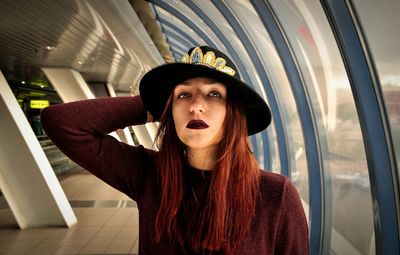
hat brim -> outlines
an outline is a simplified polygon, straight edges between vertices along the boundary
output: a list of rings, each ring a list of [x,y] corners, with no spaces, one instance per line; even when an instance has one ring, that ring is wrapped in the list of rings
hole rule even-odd
[[[227,88],[228,94],[244,108],[247,120],[248,134],[251,135],[259,132],[265,129],[271,123],[271,113],[268,106],[262,97],[246,84],[232,76],[206,66],[182,63],[170,63],[154,68],[144,75],[140,82],[139,90],[143,104],[156,120],[159,120],[165,108],[168,99],[176,85],[186,80],[197,77],[205,77],[214,79],[224,84]]]

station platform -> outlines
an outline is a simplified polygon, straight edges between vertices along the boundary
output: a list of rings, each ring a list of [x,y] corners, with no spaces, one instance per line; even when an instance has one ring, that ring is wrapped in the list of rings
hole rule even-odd
[[[14,255],[27,254],[35,254],[39,255],[56,254],[138,254],[138,210],[135,202],[125,195],[105,183],[85,170],[78,168],[71,174],[59,177],[61,185],[78,219],[78,223],[71,228],[51,227],[32,228],[23,230],[19,229],[10,209],[3,205],[0,210],[0,254]]]

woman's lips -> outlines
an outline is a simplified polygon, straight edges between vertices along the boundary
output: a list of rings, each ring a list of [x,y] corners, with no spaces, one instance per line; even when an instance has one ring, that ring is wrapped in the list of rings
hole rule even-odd
[[[191,120],[187,125],[186,127],[190,129],[204,129],[209,127],[204,121],[200,120]]]

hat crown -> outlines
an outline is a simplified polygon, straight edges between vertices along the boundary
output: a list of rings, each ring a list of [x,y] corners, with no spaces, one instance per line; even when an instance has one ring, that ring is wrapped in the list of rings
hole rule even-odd
[[[208,46],[199,46],[201,47],[195,47],[191,48],[188,52],[183,55],[181,61],[182,63],[200,65],[206,66],[212,69],[214,69],[234,77],[240,79],[237,69],[233,62],[223,53],[218,50],[212,48]]]

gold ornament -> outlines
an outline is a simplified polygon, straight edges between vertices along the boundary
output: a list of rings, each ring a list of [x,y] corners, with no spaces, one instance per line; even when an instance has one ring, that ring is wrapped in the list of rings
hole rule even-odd
[[[216,58],[215,57],[215,53],[211,51],[206,52],[204,55],[200,47],[195,47],[189,57],[189,53],[184,54],[181,60],[182,63],[192,64],[203,65],[208,67],[222,72],[227,74],[231,76],[235,76],[235,70],[230,67],[226,66],[226,60],[220,57]]]

